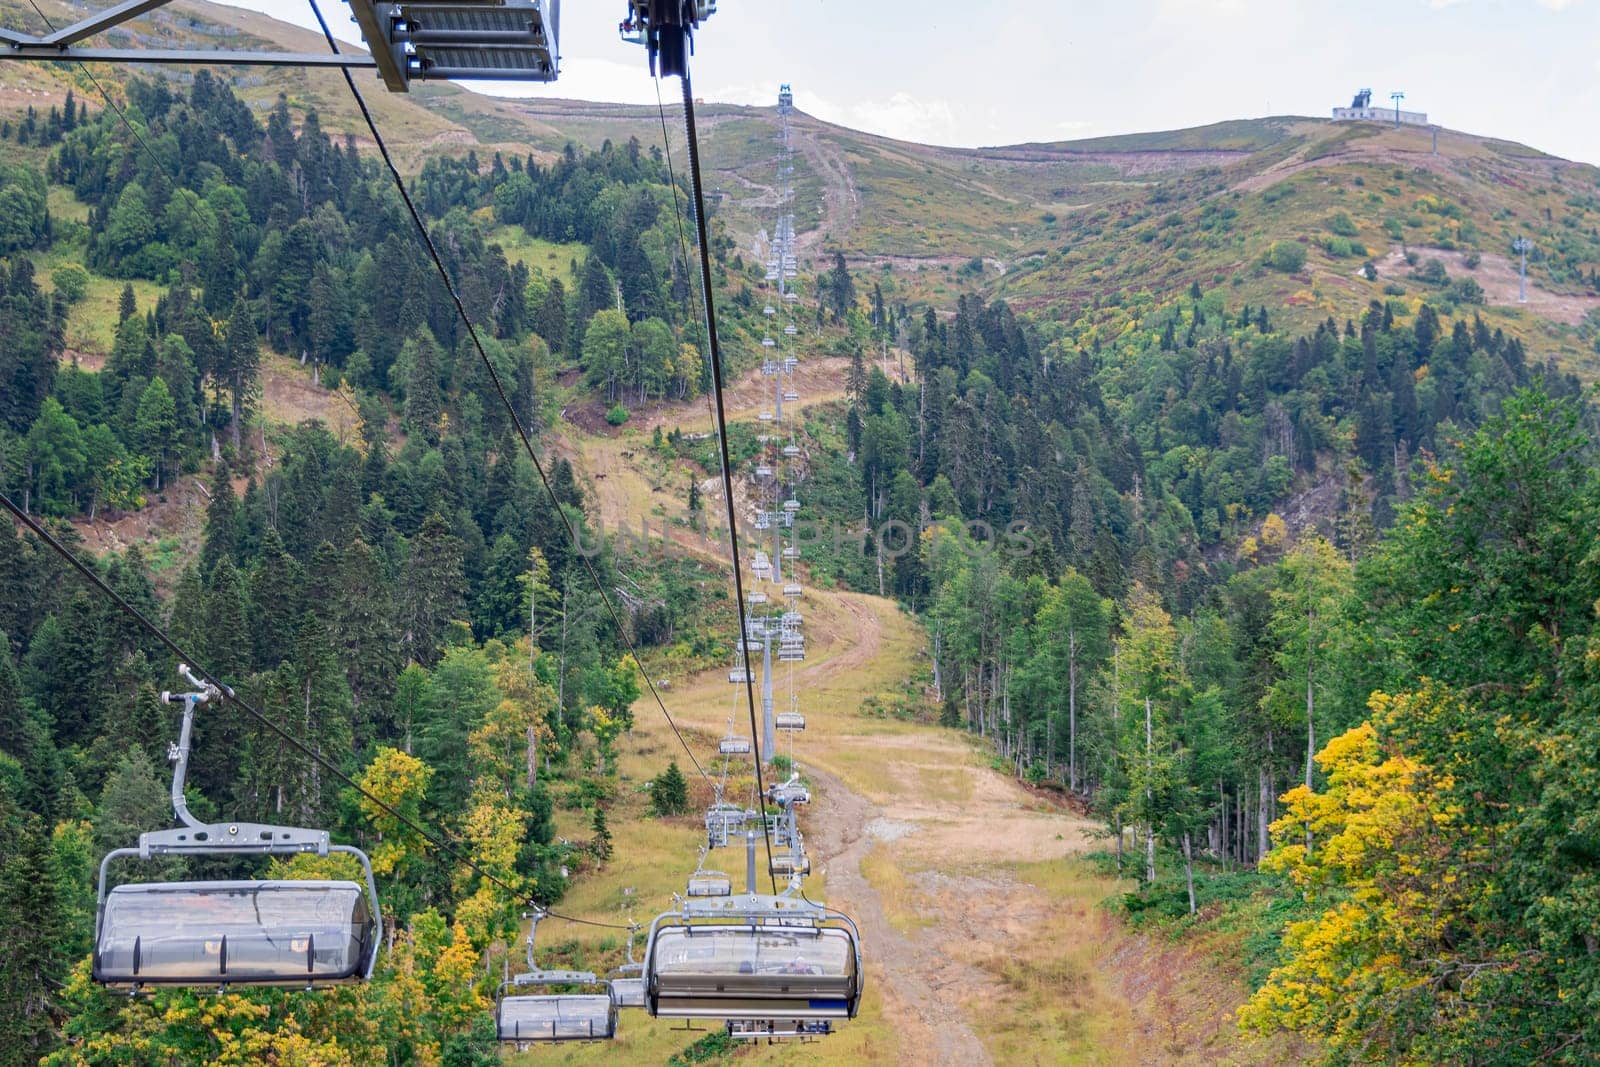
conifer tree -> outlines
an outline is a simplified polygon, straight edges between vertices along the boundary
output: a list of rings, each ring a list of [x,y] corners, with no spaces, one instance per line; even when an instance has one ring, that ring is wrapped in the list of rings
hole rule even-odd
[[[589,845],[590,851],[601,864],[610,859],[613,852],[612,834],[609,830],[604,809],[597,804],[590,824],[593,835]]]
[[[461,617],[464,610],[466,581],[463,569],[463,542],[452,533],[441,514],[434,512],[428,518],[412,543],[405,592],[400,604],[401,638],[408,657],[428,668],[437,662],[445,632],[452,621]]]
[[[224,556],[240,563],[238,517],[238,508],[227,463],[218,463],[211,482],[204,539],[200,559],[200,571],[203,578],[208,578],[213,572],[218,561]]]
[[[257,389],[260,366],[259,340],[253,315],[242,295],[236,298],[227,320],[224,343],[215,373],[221,386],[226,387],[230,400],[230,429],[235,455],[242,451],[242,424]]]
[[[656,813],[662,816],[671,816],[683,813],[688,805],[687,783],[675,760],[670,762],[666,770],[652,782],[651,791],[652,804]]]
[[[54,990],[59,987],[67,965],[63,954],[62,919],[46,834],[39,817],[20,811],[0,778],[0,852],[6,859],[0,866],[0,916],[4,916],[4,937],[0,937],[0,1063],[34,1063],[57,1043],[53,1025]]]

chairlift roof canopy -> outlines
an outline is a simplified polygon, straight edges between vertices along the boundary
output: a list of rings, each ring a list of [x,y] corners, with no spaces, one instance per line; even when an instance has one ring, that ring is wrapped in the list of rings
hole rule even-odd
[[[363,886],[355,882],[326,880],[246,880],[149,883],[115,886],[106,896],[91,969],[96,982],[113,986],[165,985],[210,987],[235,984],[318,985],[362,980],[378,947],[377,924]]]
[[[540,994],[502,997],[498,1007],[496,1020],[499,1039],[504,1042],[550,1042],[612,1039],[615,1035],[617,1011],[610,992],[602,994]]]

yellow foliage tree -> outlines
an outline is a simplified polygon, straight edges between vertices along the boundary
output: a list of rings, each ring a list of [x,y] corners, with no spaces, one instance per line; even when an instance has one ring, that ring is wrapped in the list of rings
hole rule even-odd
[[[529,638],[523,637],[493,667],[494,682],[503,697],[469,736],[469,752],[478,774],[495,778],[508,794],[513,780],[521,773],[527,787],[532,788],[536,779],[539,747],[555,738],[549,721],[556,707],[556,694],[553,688],[540,680],[534,669],[535,658]]]
[[[381,747],[358,780],[364,792],[359,798],[360,810],[378,834],[379,844],[371,853],[375,874],[383,875],[394,873],[408,856],[422,851],[426,845],[391,810],[415,823],[419,822],[421,805],[434,771],[418,758],[392,748]],[[367,794],[382,802],[383,807],[374,802]]]
[[[1394,696],[1374,692],[1369,703],[1372,719],[1331,740],[1316,756],[1328,783],[1320,793],[1299,785],[1284,795],[1285,813],[1271,826],[1276,847],[1262,862],[1262,870],[1283,874],[1308,903],[1323,909],[1314,918],[1290,924],[1285,933],[1281,963],[1239,1012],[1240,1028],[1259,1034],[1284,1029],[1321,1035],[1334,1050],[1355,1051],[1381,1061],[1400,1048],[1386,1043],[1400,1029],[1395,1020],[1416,1007],[1417,999],[1435,997],[1433,960],[1440,954],[1448,917],[1461,905],[1457,866],[1483,858],[1461,847],[1472,835],[1460,833],[1459,815],[1440,799],[1450,778],[1381,744],[1380,729],[1392,720],[1460,711],[1457,699],[1434,687],[1414,693]],[[1305,846],[1307,825],[1319,842],[1313,854]]]

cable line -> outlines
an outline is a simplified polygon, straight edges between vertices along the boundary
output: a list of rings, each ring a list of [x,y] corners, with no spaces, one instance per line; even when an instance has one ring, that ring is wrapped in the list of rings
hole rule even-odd
[[[537,456],[528,433],[510,400],[497,369],[485,350],[478,332],[391,155],[363,96],[348,69],[342,69],[344,78],[431,259],[520,438],[545,491],[568,533],[578,557],[591,577],[623,642],[659,708],[697,772],[709,783],[710,777],[698,760],[665,705],[656,686],[646,670],[611,598],[587,554],[583,550],[582,541],[556,495],[542,463]],[[316,0],[308,0],[332,53],[341,53]]]
[[[744,596],[736,512],[733,491],[720,344],[715,317],[708,230],[705,219],[703,187],[690,77],[686,64],[681,76],[686,134],[691,183],[692,206],[700,252],[702,291],[714,390],[726,515],[729,533],[732,568],[741,645],[748,641],[749,625]],[[775,894],[778,890],[772,868],[772,841],[765,814],[765,793],[759,731],[756,718],[753,675],[747,668],[744,675],[756,775],[769,875]]]
[[[0,492],[0,504],[33,533],[47,544],[87,581],[111,599],[116,605],[204,680],[215,687],[226,699],[295,750],[320,766],[383,812],[411,830],[441,853],[471,870],[500,888],[515,900],[546,910],[535,901],[526,900],[524,894],[462,853],[442,836],[433,834],[360,785],[336,764],[299,740],[238,695],[187,651],[179,646],[171,636],[109,585],[101,575],[67,548],[52,533],[5,494]],[[566,921],[623,929],[628,927],[557,915]]]
[[[716,331],[713,305],[710,293],[709,246],[703,219],[703,199],[698,161],[697,131],[691,110],[685,110],[686,135],[691,165],[691,183],[702,271],[702,307],[700,316],[712,369],[713,397],[707,396],[708,406],[719,441],[719,459],[730,540],[736,601],[740,627],[739,647],[745,650],[740,659],[745,665],[744,683],[748,701],[757,796],[754,807],[762,813],[762,827],[770,880],[775,893],[777,888],[772,869],[771,833],[765,817],[765,791],[761,768],[760,732],[756,722],[753,678],[749,668],[748,642],[749,636],[740,572],[737,531],[725,410],[719,338]],[[674,215],[681,253],[687,270],[689,258],[663,101],[660,90],[660,77],[655,82],[665,155],[674,202]],[[685,93],[689,89],[685,72]],[[724,785],[727,767],[724,763]]]

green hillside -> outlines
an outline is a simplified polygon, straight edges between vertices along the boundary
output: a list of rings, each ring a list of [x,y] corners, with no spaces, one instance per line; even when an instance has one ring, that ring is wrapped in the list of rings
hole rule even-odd
[[[693,250],[684,248],[684,137],[669,109],[670,165],[657,109],[553,99],[495,100],[448,85],[368,96],[484,347],[480,359],[336,73],[112,70],[0,65],[0,490],[94,561],[109,584],[333,766],[455,842],[473,864],[448,856],[228,702],[202,723],[190,785],[206,817],[304,820],[378,857],[388,925],[373,982],[336,990],[112,995],[89,979],[95,857],[168,818],[160,756],[172,731],[170,654],[83,587],[20,525],[0,529],[0,915],[21,917],[0,953],[0,1064],[540,1062],[496,1046],[488,1012],[501,974],[516,971],[529,899],[587,921],[542,943],[542,963],[605,970],[626,956],[625,921],[657,914],[683,886],[719,772],[740,798],[755,786],[747,763],[710,758],[728,725],[736,620],[721,529],[723,443],[747,551],[769,458],[784,448],[809,537],[787,573],[803,581],[809,660],[786,675],[811,724],[786,742],[816,788],[812,893],[848,902],[870,939],[864,1013],[825,1043],[745,1045],[631,1018],[621,1042],[572,1050],[565,1061],[810,1063],[1031,1062],[1589,1062],[1597,1052],[1595,757],[1600,417],[1584,384],[1600,376],[1600,170],[1484,136],[1280,116],[1181,130],[965,150],[920,145],[794,118],[799,258],[792,349],[801,360],[782,435],[768,437],[762,339],[774,322],[761,238],[778,208],[775,110],[710,104],[699,110],[729,421],[715,437]],[[318,37],[251,13],[189,0],[136,23],[143,40],[319,50]],[[342,878],[340,861],[301,856],[278,873]],[[0,0],[0,25],[35,27],[32,7]],[[1524,304],[1510,242],[1532,241]],[[676,719],[663,719],[639,671],[659,682]]]

